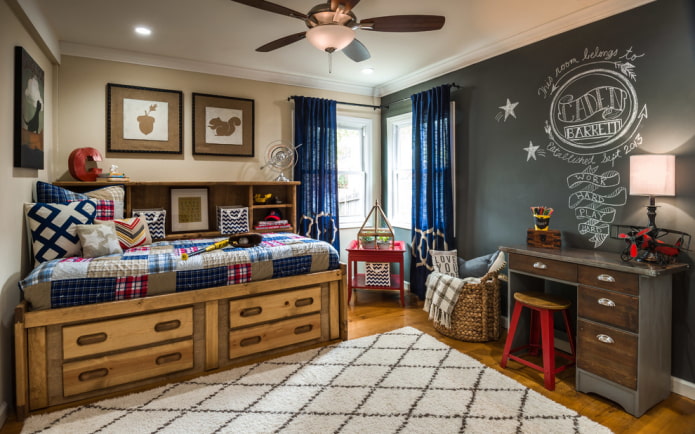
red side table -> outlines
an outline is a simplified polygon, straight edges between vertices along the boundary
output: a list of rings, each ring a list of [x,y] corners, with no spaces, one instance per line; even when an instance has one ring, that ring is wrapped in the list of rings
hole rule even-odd
[[[347,248],[348,256],[348,304],[352,296],[353,289],[396,290],[400,292],[400,298],[401,306],[405,306],[404,299],[404,263],[405,243],[402,241],[394,241],[393,249],[368,249],[360,248],[357,240],[352,240]],[[390,282],[390,286],[374,286],[365,284],[365,275],[361,273],[357,273],[357,262],[366,262],[399,263],[399,274],[391,274]]]

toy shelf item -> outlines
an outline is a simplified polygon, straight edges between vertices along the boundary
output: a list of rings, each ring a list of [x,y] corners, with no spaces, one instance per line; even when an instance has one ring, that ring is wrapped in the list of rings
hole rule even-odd
[[[360,248],[365,249],[394,249],[394,232],[392,227],[378,201],[376,201],[359,230],[357,240]]]

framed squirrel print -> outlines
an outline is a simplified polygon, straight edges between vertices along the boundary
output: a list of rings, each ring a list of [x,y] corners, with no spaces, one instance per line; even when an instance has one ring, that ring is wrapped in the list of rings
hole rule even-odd
[[[248,99],[193,93],[193,155],[208,155],[254,157],[254,100]]]

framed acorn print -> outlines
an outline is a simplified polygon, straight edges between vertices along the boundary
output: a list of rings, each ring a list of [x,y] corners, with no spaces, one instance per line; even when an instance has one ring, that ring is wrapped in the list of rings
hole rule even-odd
[[[183,149],[182,134],[182,92],[178,91],[116,84],[108,83],[107,88],[107,152],[162,153],[181,154]]]

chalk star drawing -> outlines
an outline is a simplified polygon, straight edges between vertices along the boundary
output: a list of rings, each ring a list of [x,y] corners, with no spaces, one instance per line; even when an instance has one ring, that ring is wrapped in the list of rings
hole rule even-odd
[[[533,144],[532,141],[529,141],[529,146],[525,148],[522,149],[526,151],[527,151],[527,162],[532,158],[537,161],[536,155],[538,152],[538,155],[544,156],[546,152],[542,149],[538,149],[541,147]]]
[[[516,120],[516,116],[514,110],[519,103],[520,102],[511,103],[509,99],[509,98],[506,99],[506,103],[504,106],[500,106],[498,107],[504,111],[504,120],[506,123],[507,117],[512,116]],[[498,114],[497,119],[499,121],[501,117],[502,113]]]

